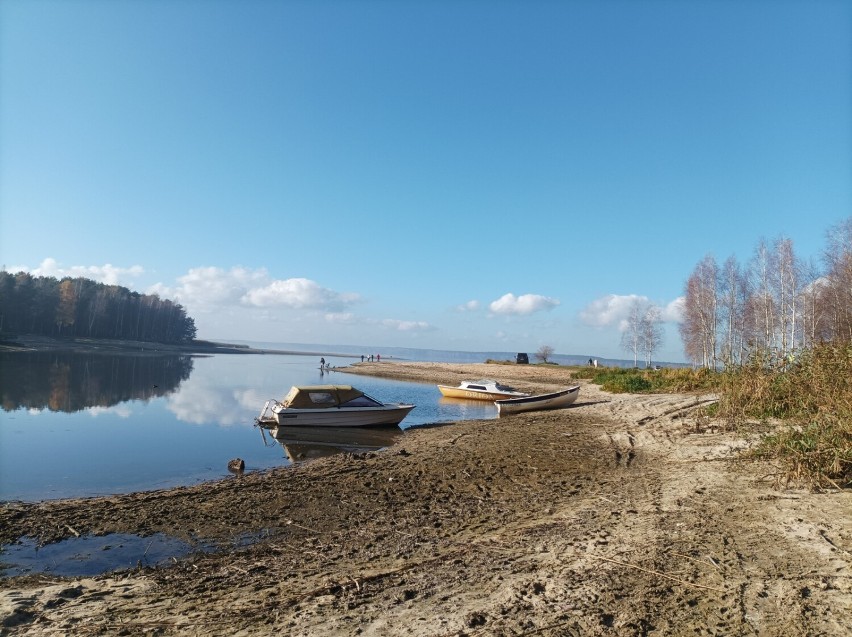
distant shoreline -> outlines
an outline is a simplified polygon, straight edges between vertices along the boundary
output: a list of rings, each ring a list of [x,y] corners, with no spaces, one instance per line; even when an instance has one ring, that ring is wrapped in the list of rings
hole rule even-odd
[[[37,335],[17,335],[0,339],[0,352],[50,352],[107,353],[145,355],[180,354],[234,354],[279,355],[330,356],[356,359],[360,357],[352,354],[343,354],[326,351],[299,351],[268,349],[257,349],[246,345],[200,340],[187,344],[176,344],[136,341],[120,339],[76,338],[61,339]]]
[[[359,352],[334,351],[335,347],[346,348],[346,345],[304,345],[314,349],[299,349],[257,348],[247,344],[199,340],[186,344],[176,344],[136,341],[124,339],[75,338],[60,338],[31,334],[0,334],[0,352],[41,352],[58,351],[85,353],[109,353],[138,355],[188,354],[192,355],[243,354],[289,355],[339,358],[362,362],[367,359]],[[494,361],[514,362],[515,355],[508,352],[457,352],[453,351],[403,348],[386,348],[381,355],[381,361],[419,361],[467,364]],[[557,366],[584,366],[589,359],[596,358],[605,366],[633,367],[632,361],[577,355],[555,355],[553,361]],[[660,361],[663,367],[689,367],[687,363]],[[458,354],[466,354],[459,359]]]

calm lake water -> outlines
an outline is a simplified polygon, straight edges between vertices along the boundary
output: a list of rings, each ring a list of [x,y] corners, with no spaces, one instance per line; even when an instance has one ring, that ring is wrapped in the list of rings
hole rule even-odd
[[[227,461],[242,457],[247,472],[280,466],[351,445],[352,440],[341,440],[340,448],[328,440],[299,441],[301,445],[282,444],[260,430],[253,421],[269,398],[282,398],[292,385],[333,383],[350,384],[385,402],[408,402],[417,405],[402,423],[401,430],[417,425],[466,419],[488,419],[497,417],[496,407],[490,402],[444,400],[435,385],[395,381],[338,372],[321,373],[317,356],[286,355],[148,356],[65,353],[1,353],[0,358],[0,501],[21,500],[29,501],[122,493],[187,485],[228,476]],[[343,367],[356,359],[325,357],[329,365]],[[380,434],[366,443],[380,446],[389,440]]]

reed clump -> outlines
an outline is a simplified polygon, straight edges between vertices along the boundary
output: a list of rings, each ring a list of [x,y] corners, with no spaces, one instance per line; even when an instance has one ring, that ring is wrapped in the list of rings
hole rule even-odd
[[[827,486],[842,487],[852,486],[852,343],[824,343],[787,360],[774,360],[765,353],[755,354],[744,366],[721,373],[719,416],[733,423],[756,418],[762,420],[779,419],[782,427],[764,438],[751,453],[752,457],[778,461],[783,468],[780,477],[788,483],[803,484],[818,488]]]

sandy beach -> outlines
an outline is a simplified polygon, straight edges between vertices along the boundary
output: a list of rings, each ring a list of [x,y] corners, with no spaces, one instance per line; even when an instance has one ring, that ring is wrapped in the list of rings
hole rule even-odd
[[[738,458],[749,442],[702,416],[699,408],[715,397],[698,395],[612,395],[582,380],[581,396],[571,408],[409,430],[389,450],[321,458],[304,464],[183,488],[100,498],[0,505],[0,543],[26,536],[50,542],[80,534],[161,533],[184,539],[217,542],[221,550],[174,559],[171,565],[82,578],[31,575],[0,580],[0,635],[406,635],[417,637],[476,635],[848,635],[852,630],[852,492],[814,493],[777,484],[778,468]],[[358,385],[353,373],[443,384],[491,377],[535,393],[573,384],[569,369],[556,366],[384,362],[356,364],[333,379]]]

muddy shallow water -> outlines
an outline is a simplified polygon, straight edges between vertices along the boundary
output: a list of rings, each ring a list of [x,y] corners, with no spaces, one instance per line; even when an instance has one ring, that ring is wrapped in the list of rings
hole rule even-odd
[[[39,575],[9,578],[0,581],[0,611],[8,634],[143,634],[263,635],[275,632],[292,635],[585,635],[638,634],[742,635],[848,634],[852,612],[852,499],[848,492],[819,494],[773,488],[771,467],[737,460],[745,441],[713,428],[694,408],[713,397],[609,395],[584,382],[574,407],[483,421],[466,421],[409,432],[389,450],[320,458],[296,467],[259,472],[190,487],[102,498],[8,505],[0,509],[0,542],[27,536],[50,542],[73,536],[111,533],[154,534],[217,543],[220,551],[178,558],[169,567],[135,568],[115,574],[74,579]],[[567,369],[509,365],[381,364],[358,366],[360,372],[446,383],[464,377],[498,377],[523,389],[549,390],[569,383]],[[233,543],[248,532],[259,540],[247,546]]]

